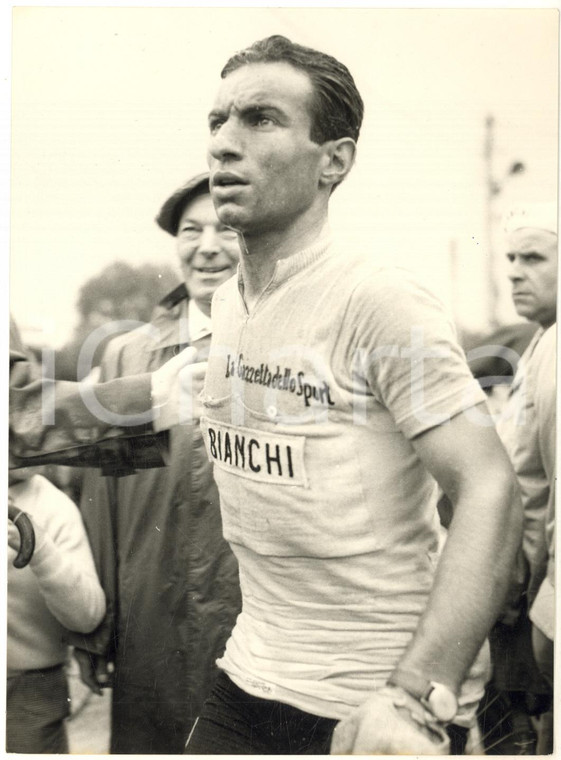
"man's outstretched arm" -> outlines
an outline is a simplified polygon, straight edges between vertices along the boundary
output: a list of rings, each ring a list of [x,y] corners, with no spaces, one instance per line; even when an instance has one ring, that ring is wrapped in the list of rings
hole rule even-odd
[[[166,430],[176,422],[178,401],[173,396],[181,392],[178,377],[180,370],[195,360],[196,351],[192,348],[187,348],[153,373],[145,373],[93,384],[51,380],[42,377],[38,367],[28,356],[15,328],[11,333],[9,390],[10,452],[13,466],[23,466],[51,463],[102,467],[108,471],[115,465],[117,474],[127,474],[137,468],[165,465],[166,435],[157,437],[152,433]]]

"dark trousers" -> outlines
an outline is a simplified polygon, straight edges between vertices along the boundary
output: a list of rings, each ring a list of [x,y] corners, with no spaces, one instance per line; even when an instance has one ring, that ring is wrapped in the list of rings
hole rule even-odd
[[[61,665],[46,669],[26,671],[14,677],[8,677],[6,707],[6,752],[18,753],[41,754],[68,753],[68,744],[64,720],[69,715],[68,687],[64,669]]]
[[[205,704],[185,747],[185,754],[241,754],[328,755],[333,731],[338,721],[313,715],[286,704],[249,695],[234,684],[225,673],[221,672],[211,695]],[[468,730],[451,726],[448,732],[452,743],[451,754],[463,754]]]
[[[206,702],[185,747],[185,754],[309,754],[328,754],[333,730],[338,721],[312,715],[280,702],[258,698],[248,694],[236,686],[222,671],[218,676],[213,692]]]
[[[151,693],[146,686],[136,687],[131,683],[115,681],[112,697],[110,754],[182,754],[187,737],[194,722],[187,713],[186,705],[181,712],[170,698],[164,701],[156,694]],[[180,711],[181,719],[177,718]]]

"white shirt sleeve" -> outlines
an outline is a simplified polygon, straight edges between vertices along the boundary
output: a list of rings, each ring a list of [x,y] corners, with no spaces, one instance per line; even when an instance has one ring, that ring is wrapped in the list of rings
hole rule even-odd
[[[30,481],[20,484],[13,491],[17,505],[29,514],[36,529],[36,548],[29,565],[36,578],[45,603],[55,618],[66,628],[83,633],[91,632],[101,621],[105,613],[105,596],[98,579],[88,540],[79,510],[69,498],[43,477],[36,475]]]

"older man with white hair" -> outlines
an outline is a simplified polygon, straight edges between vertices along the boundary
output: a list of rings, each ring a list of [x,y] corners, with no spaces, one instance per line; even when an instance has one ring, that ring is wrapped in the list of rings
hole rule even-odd
[[[552,202],[523,205],[510,211],[504,218],[505,241],[514,306],[519,315],[538,324],[538,329],[520,360],[510,388],[508,399],[497,425],[498,431],[510,457],[518,478],[524,507],[524,530],[519,562],[510,605],[491,633],[494,676],[485,699],[485,707],[494,702],[495,718],[487,708],[483,711],[482,724],[488,750],[492,746],[502,754],[536,754],[536,736],[530,716],[543,712],[550,697],[549,688],[542,678],[532,656],[531,631],[528,610],[532,601],[529,597],[528,585],[538,569],[543,544],[544,524],[550,493],[550,481],[535,426],[535,394],[528,391],[528,377],[532,374],[536,349],[545,333],[556,323],[557,295],[557,204]],[[498,735],[488,727],[498,721],[503,730]],[[503,708],[496,714],[495,709],[500,703]],[[555,425],[553,417],[549,424]]]
[[[539,335],[556,321],[557,289],[557,204],[551,203],[531,204],[514,210],[505,218],[505,230],[507,242],[507,257],[510,264],[509,276],[512,283],[512,295],[517,314],[538,323],[542,329]]]
[[[545,331],[556,322],[557,296],[557,204],[553,203],[527,204],[509,213],[505,219],[506,255],[510,265],[509,277],[512,284],[512,297],[517,313],[527,319],[538,323],[539,327],[521,359],[510,389],[509,399],[498,425],[499,434],[514,463],[519,459],[528,441],[525,425],[529,400],[526,390],[527,369],[535,350]],[[519,477],[525,508],[525,524],[523,544],[524,553],[531,567],[536,545],[536,533],[540,533],[547,497],[542,493],[544,486],[535,482],[534,478],[523,479]]]

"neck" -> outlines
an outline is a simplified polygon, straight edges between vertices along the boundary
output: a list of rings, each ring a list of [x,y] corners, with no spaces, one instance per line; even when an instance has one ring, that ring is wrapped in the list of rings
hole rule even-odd
[[[211,313],[211,302],[202,300],[193,299],[195,303],[202,313],[209,317],[210,317]]]
[[[249,309],[270,281],[273,275],[277,261],[287,258],[312,245],[327,227],[327,213],[323,216],[312,222],[308,220],[304,223],[295,224],[288,230],[270,230],[263,233],[244,233],[240,235],[241,258],[240,264],[244,285],[244,298]]]
[[[556,316],[555,316],[548,319],[540,321],[539,323],[541,327],[545,330],[546,330],[552,326],[556,321]]]

